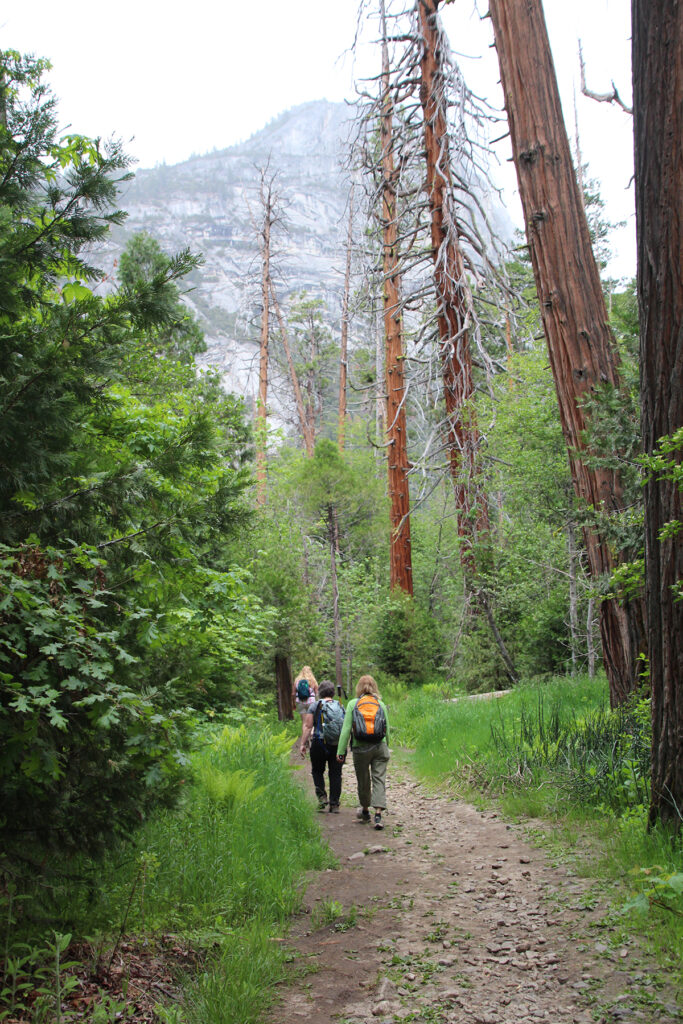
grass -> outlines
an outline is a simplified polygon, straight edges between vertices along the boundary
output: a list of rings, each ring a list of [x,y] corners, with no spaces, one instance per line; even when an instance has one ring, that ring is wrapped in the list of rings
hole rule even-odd
[[[50,891],[37,887],[5,901],[5,965],[22,950],[47,948],[38,921],[80,940],[89,936],[100,949],[99,961],[106,967],[124,934],[152,949],[158,936],[171,934],[197,952],[201,966],[195,977],[185,977],[183,1004],[158,1009],[159,1019],[172,1024],[250,1024],[260,1019],[277,982],[287,974],[286,957],[280,939],[290,917],[300,904],[302,872],[330,866],[333,857],[320,838],[311,801],[293,778],[288,759],[293,737],[290,732],[257,724],[211,732],[193,759],[191,779],[179,808],[158,812],[139,832],[134,843],[122,844],[96,864],[78,857],[68,865],[69,879],[55,870]],[[37,965],[27,965],[17,983],[29,985]],[[60,1020],[75,1020],[66,1001]],[[34,1020],[27,990],[25,1020]]]

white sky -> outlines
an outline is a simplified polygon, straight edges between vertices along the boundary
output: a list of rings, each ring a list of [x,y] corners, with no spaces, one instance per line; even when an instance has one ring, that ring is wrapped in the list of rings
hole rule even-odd
[[[114,5],[95,0],[15,0],[14,10],[0,14],[0,46],[49,58],[53,64],[51,79],[63,124],[84,135],[121,137],[141,167],[178,162],[192,154],[224,148],[248,137],[279,113],[299,103],[322,98],[337,101],[353,97],[353,72],[375,73],[368,54],[361,55],[355,69],[351,56],[341,57],[354,39],[358,0],[183,0],[118,0]],[[615,277],[635,274],[635,237],[633,208],[631,119],[619,109],[583,98],[579,87],[578,38],[582,40],[590,89],[607,93],[613,78],[622,98],[630,103],[630,0],[545,0],[544,5],[569,134],[574,137],[573,95],[576,91],[582,150],[590,175],[600,180],[609,220],[629,222],[612,240],[618,252],[609,269]],[[475,0],[458,0],[441,11],[454,51],[476,57],[459,59],[469,85],[495,103],[501,103],[491,25],[473,13]],[[502,182],[512,193],[515,180],[509,169]],[[487,10],[486,0],[478,0],[481,11]],[[511,215],[519,219],[510,196]],[[501,143],[501,161],[509,155]]]

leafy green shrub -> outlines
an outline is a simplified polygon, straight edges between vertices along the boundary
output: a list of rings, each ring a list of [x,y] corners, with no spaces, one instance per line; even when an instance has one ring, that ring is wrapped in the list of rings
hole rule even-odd
[[[438,627],[431,615],[414,600],[402,593],[393,592],[384,607],[380,609],[376,623],[376,645],[378,666],[384,671],[404,681],[409,685],[418,685],[429,681],[434,677],[437,667],[441,664],[443,655]]]

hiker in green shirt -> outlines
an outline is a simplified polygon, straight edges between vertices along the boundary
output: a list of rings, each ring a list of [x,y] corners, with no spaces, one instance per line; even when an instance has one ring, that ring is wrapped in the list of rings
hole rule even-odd
[[[356,687],[356,698],[348,703],[341,733],[339,737],[337,759],[343,762],[346,756],[347,747],[350,738],[360,806],[357,811],[357,816],[361,822],[369,822],[371,818],[369,807],[374,806],[374,825],[378,830],[383,828],[382,811],[386,809],[386,799],[385,784],[387,767],[390,756],[388,745],[389,731],[387,710],[380,698],[378,687],[373,677],[369,675],[362,675]]]

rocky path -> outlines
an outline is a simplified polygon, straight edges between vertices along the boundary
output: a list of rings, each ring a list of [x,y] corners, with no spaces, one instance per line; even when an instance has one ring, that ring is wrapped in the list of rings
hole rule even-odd
[[[446,797],[431,795],[392,763],[388,791],[390,807],[383,833],[355,820],[353,767],[345,768],[345,792],[340,815],[320,814],[321,827],[339,861],[339,869],[313,873],[306,879],[305,906],[287,939],[300,955],[293,964],[292,983],[282,988],[270,1021],[285,1024],[306,1020],[310,1024],[349,1024],[413,1022],[420,1024],[588,1024],[596,1019],[619,1024],[680,1021],[676,1007],[657,991],[658,980],[642,961],[635,945],[617,946],[597,894],[566,867],[552,865],[545,853],[526,842],[522,828],[508,825],[495,814]]]

